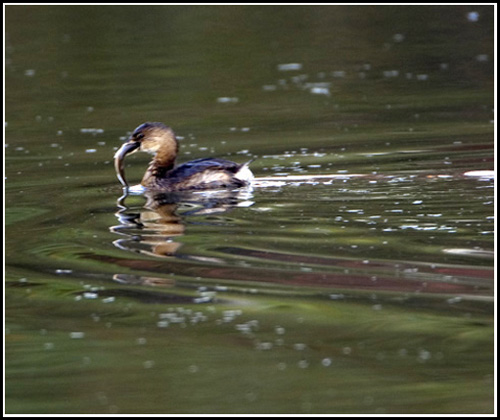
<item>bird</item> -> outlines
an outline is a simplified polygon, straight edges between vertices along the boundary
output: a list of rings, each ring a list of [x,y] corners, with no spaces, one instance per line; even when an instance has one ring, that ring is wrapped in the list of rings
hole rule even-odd
[[[167,192],[225,188],[234,189],[250,185],[254,177],[249,165],[254,159],[242,164],[219,158],[202,158],[190,161],[176,166],[176,160],[179,149],[179,144],[172,128],[160,122],[145,122],[137,127],[129,138],[117,151],[114,156],[115,169],[118,179],[123,186],[129,188],[125,177],[124,168],[124,160],[126,156],[137,151],[142,151],[154,155],[141,181],[141,185],[148,190]]]

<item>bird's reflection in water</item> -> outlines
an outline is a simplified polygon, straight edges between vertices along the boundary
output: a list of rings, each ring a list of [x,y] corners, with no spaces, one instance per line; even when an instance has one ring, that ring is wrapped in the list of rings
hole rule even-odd
[[[143,208],[128,208],[125,202],[128,196],[128,192],[118,199],[119,211],[115,214],[120,224],[109,228],[112,232],[125,236],[113,242],[118,248],[129,251],[157,257],[175,257],[182,243],[175,239],[185,234],[186,227],[184,221],[189,216],[211,215],[224,213],[236,207],[247,207],[253,204],[251,187],[237,190],[210,190],[168,193],[144,192],[146,202]],[[195,256],[183,256],[183,258],[192,258],[196,260]]]

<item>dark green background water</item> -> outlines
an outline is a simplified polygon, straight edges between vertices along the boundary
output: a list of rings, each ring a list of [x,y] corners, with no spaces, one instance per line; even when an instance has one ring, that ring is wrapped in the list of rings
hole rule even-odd
[[[493,6],[6,6],[5,243],[5,412],[15,413],[493,413],[494,295],[494,175],[470,176],[470,172],[494,170],[493,75]],[[113,170],[112,156],[131,130],[144,121],[161,121],[172,126],[182,139],[180,161],[206,156],[220,156],[243,162],[256,155],[252,168],[258,180],[252,190],[180,197],[176,202],[155,202],[138,194],[117,202],[122,193]],[[139,182],[149,157],[139,155],[127,158],[126,175],[133,184]]]

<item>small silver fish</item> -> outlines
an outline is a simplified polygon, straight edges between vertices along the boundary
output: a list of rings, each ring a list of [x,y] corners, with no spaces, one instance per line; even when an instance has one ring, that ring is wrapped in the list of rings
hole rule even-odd
[[[140,147],[140,143],[134,140],[130,140],[123,144],[119,150],[115,153],[114,158],[114,164],[117,177],[120,182],[124,187],[129,187],[125,177],[124,166],[124,159],[126,155],[136,150]]]

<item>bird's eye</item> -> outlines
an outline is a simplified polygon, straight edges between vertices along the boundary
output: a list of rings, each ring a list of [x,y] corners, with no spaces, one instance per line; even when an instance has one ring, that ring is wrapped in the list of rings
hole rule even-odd
[[[144,138],[144,134],[142,133],[138,133],[135,135],[135,139],[138,140],[142,140]]]

